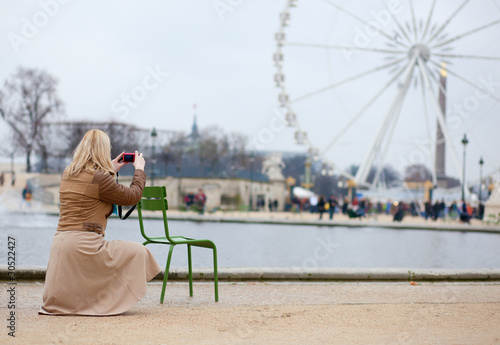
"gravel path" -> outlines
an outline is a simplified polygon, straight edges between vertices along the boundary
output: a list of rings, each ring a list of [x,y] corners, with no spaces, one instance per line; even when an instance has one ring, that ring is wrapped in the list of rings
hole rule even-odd
[[[500,344],[500,283],[420,283],[416,286],[405,283],[272,283],[251,282],[231,283],[220,283],[220,303],[213,302],[213,284],[208,282],[194,282],[194,298],[188,297],[188,284],[183,282],[168,283],[165,304],[159,304],[160,282],[149,283],[147,295],[134,307],[123,315],[110,317],[63,317],[39,316],[37,312],[41,302],[43,282],[19,282],[16,286],[16,338],[7,336],[8,329],[4,327],[0,337],[0,344],[373,344]],[[5,320],[9,315],[7,285],[2,281],[0,315]]]

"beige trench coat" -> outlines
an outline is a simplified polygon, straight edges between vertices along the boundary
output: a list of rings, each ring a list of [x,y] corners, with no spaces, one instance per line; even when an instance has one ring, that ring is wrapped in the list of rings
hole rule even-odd
[[[140,200],[147,175],[141,170],[136,170],[130,187],[126,187],[115,182],[112,176],[97,172],[83,172],[75,176],[63,175],[60,190],[61,209],[58,227],[52,243],[45,281],[42,306],[38,314],[53,315],[113,315],[123,313],[138,302],[146,293],[146,283],[157,275],[161,270],[156,261],[148,249],[138,243],[123,241],[107,241],[103,238],[108,219],[112,212],[113,203],[119,205],[134,205]]]

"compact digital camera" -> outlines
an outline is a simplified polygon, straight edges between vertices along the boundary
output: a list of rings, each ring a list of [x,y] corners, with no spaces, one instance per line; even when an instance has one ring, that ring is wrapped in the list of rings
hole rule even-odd
[[[125,162],[127,163],[132,162],[132,164],[135,160],[135,153],[124,153],[120,159],[119,160],[120,164],[121,162]]]

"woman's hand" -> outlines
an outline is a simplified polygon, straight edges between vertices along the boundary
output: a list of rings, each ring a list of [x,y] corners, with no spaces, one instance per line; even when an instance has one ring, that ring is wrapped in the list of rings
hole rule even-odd
[[[139,151],[135,151],[135,160],[133,164],[136,170],[138,169],[140,170],[144,170],[145,164],[145,159],[143,158],[143,154],[138,152]]]
[[[115,159],[112,160],[113,167],[115,172],[118,172],[124,165],[128,164],[127,162],[123,162],[123,159],[120,163],[119,161],[122,157],[124,153],[123,151],[122,153],[118,155]]]

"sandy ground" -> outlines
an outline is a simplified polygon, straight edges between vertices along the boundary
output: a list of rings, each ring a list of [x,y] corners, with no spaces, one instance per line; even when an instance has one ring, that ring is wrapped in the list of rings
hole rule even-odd
[[[259,283],[249,282],[220,284],[220,303],[213,302],[213,283],[195,282],[193,298],[188,297],[188,283],[176,282],[168,284],[165,304],[158,303],[162,284],[156,282],[148,284],[148,294],[124,315],[108,317],[66,317],[43,316],[36,314],[41,301],[43,282],[25,282],[16,285],[16,338],[7,336],[8,329],[4,325],[0,338],[0,344],[406,344],[500,344],[500,283],[422,283],[415,287],[407,283]],[[2,283],[0,313],[3,320],[8,317],[6,284]]]

